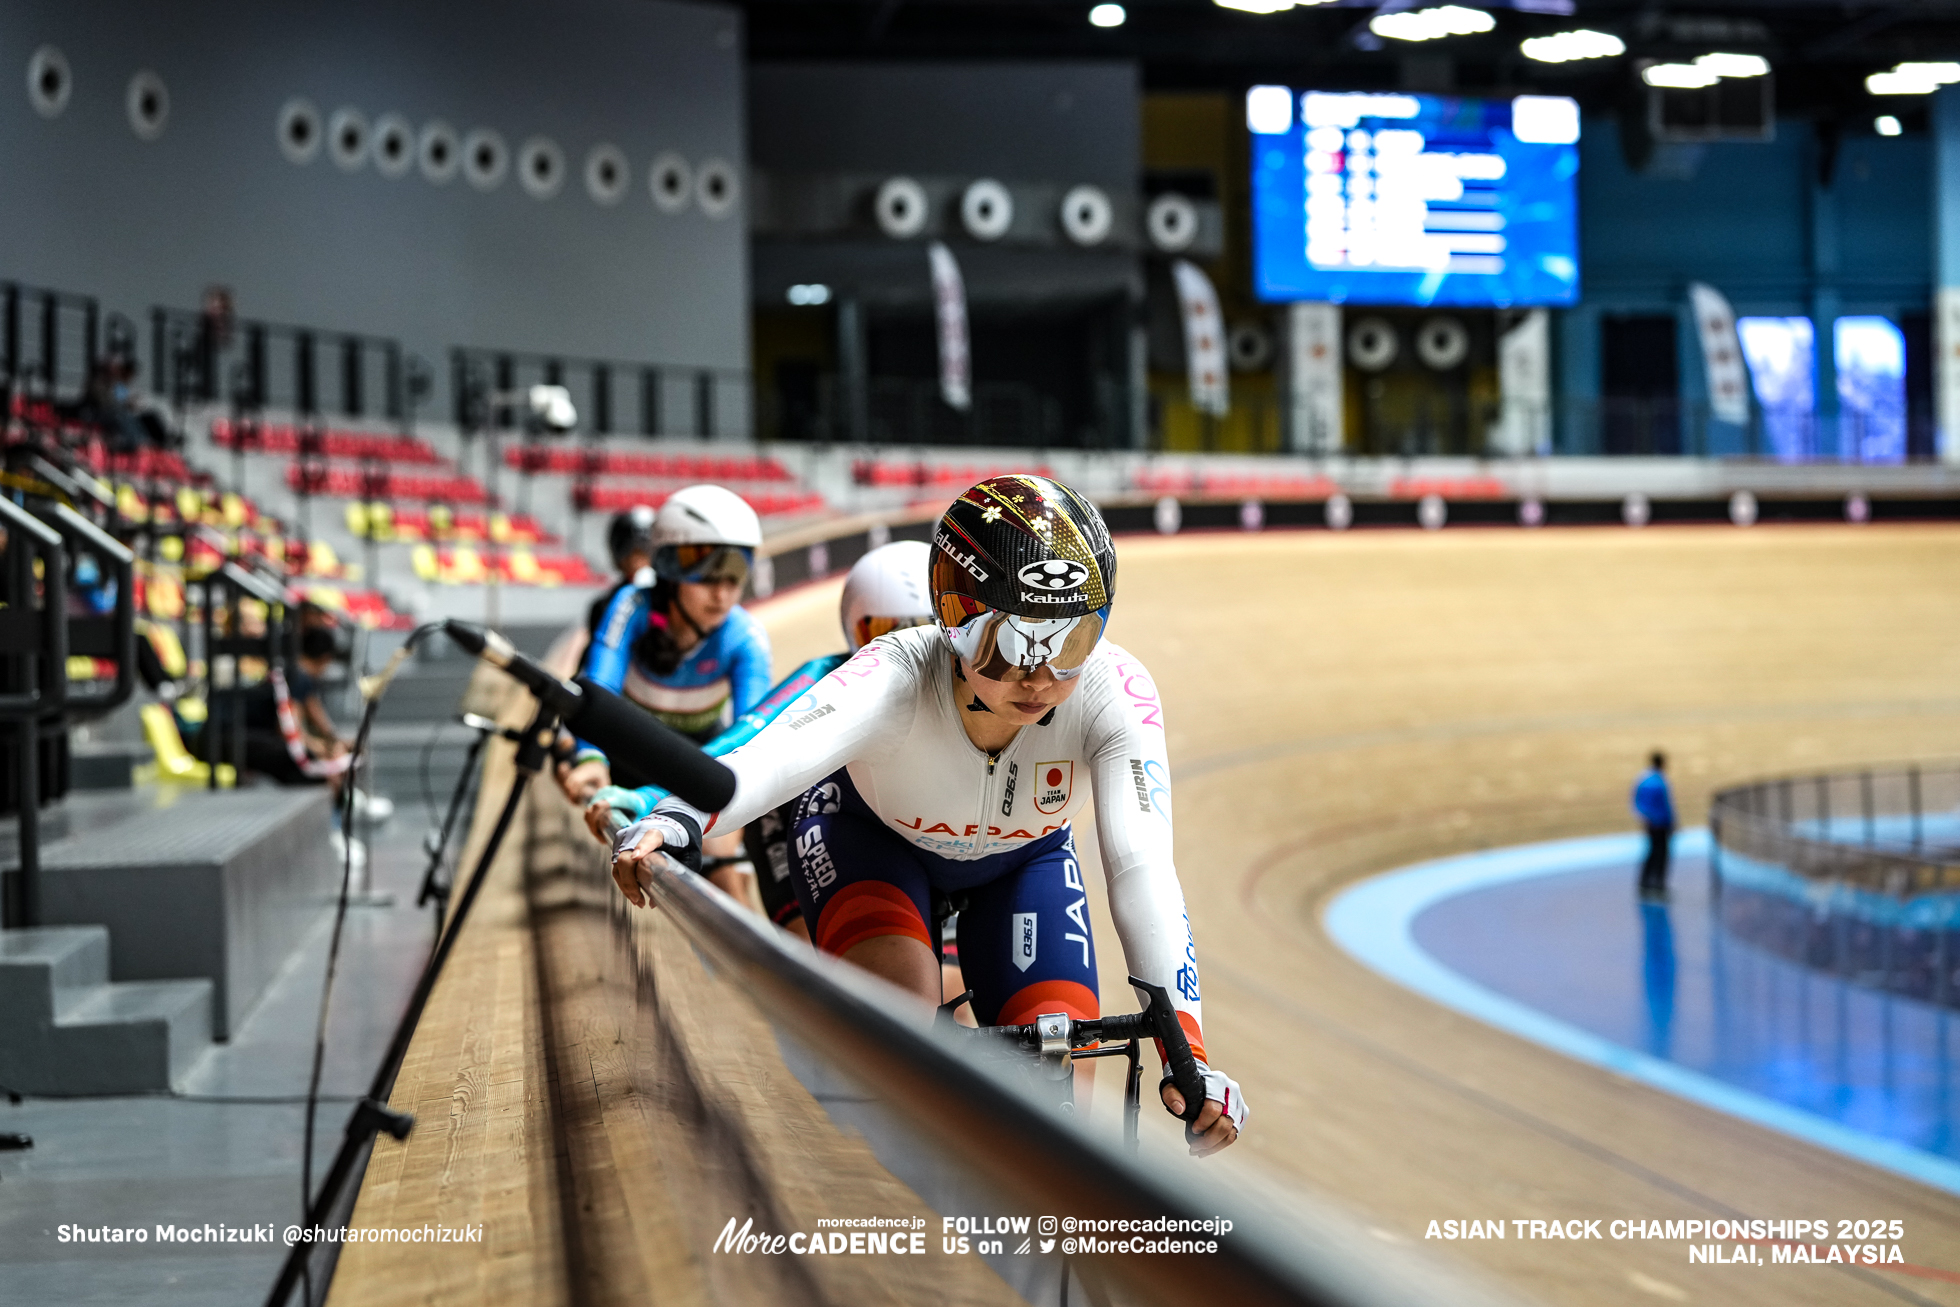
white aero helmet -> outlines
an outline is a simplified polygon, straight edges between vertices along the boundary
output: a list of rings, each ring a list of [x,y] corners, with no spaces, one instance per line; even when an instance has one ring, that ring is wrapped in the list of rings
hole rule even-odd
[[[655,572],[665,580],[700,583],[726,579],[744,580],[762,539],[759,520],[753,508],[737,494],[719,485],[699,484],[674,492],[660,508],[652,532]]]
[[[840,614],[847,641],[852,651],[890,631],[933,622],[929,583],[930,548],[924,541],[899,541],[880,546],[861,557],[851,568],[842,591]]]

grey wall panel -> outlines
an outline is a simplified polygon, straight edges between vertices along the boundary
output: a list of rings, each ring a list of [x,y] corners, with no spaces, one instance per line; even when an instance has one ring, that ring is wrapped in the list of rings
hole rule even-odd
[[[1139,82],[1135,64],[1109,62],[1057,62],[1034,64],[756,64],[750,71],[751,148],[757,167],[788,172],[896,172],[949,173],[1099,185],[1117,194],[1136,188],[1140,164]]]
[[[621,0],[386,3],[210,0],[194,5],[138,6],[106,0],[14,0],[0,8],[0,275],[95,294],[109,307],[137,314],[154,302],[193,307],[206,283],[230,284],[243,315],[399,336],[438,364],[447,345],[465,343],[724,367],[747,366],[745,210],[716,221],[695,205],[674,216],[659,211],[647,191],[648,164],[669,149],[696,164],[716,156],[742,170],[745,157],[739,15],[729,7]],[[323,151],[305,166],[286,161],[274,133],[279,108],[292,96],[307,97],[325,118],[345,104],[374,120],[386,113],[499,131],[513,154],[534,133],[553,138],[565,155],[565,181],[550,200],[532,199],[512,173],[486,194],[459,177],[438,187],[415,170],[391,181],[372,166],[344,172]],[[26,61],[44,42],[62,47],[74,74],[74,93],[60,117],[41,118],[25,94]],[[142,67],[159,73],[170,91],[170,120],[156,141],[141,141],[124,116],[125,85]],[[594,202],[582,181],[586,152],[603,141],[617,144],[633,166],[626,198],[611,207]]]

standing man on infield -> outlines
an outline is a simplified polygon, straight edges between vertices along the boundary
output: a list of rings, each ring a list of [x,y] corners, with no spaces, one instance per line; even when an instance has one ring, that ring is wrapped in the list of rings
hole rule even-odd
[[[1666,898],[1672,834],[1675,826],[1675,814],[1665,773],[1666,759],[1663,753],[1657,750],[1651,754],[1649,770],[1640,777],[1633,789],[1631,798],[1632,808],[1645,827],[1648,840],[1648,847],[1639,882],[1640,895],[1646,899],[1662,899]]]

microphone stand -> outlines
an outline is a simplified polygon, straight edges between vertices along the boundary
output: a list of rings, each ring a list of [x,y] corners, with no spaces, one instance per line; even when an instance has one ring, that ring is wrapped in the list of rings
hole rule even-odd
[[[430,858],[415,902],[417,907],[423,907],[433,900],[436,906],[434,927],[439,942],[444,926],[444,918],[453,883],[437,879],[453,828],[469,790],[483,748],[492,734],[514,741],[522,739],[518,731],[500,726],[489,719],[465,712],[461,720],[474,734],[438,833],[432,843],[425,839],[425,846]]]
[[[292,1245],[266,1303],[268,1307],[283,1307],[307,1268],[309,1255],[318,1246],[303,1236],[330,1223],[355,1169],[381,1130],[400,1141],[413,1129],[414,1116],[390,1108],[388,1101],[413,1034],[440,975],[517,812],[529,783],[548,759],[559,721],[558,710],[542,701],[516,742],[516,772],[506,801],[450,921],[422,973],[366,1095],[352,1113],[332,1165],[306,1212],[301,1239]],[[338,1256],[339,1241],[324,1242]]]

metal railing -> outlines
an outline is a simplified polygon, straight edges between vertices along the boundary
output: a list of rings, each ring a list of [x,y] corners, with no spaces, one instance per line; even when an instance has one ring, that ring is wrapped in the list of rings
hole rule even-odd
[[[748,431],[748,372],[736,369],[633,362],[471,347],[451,349],[451,390],[456,426],[465,433],[520,429],[524,418],[514,397],[536,384],[566,386],[577,409],[579,429],[591,435],[630,434],[708,439],[745,435]]]
[[[102,351],[103,320],[97,301],[91,297],[8,282],[0,284],[0,387],[50,401],[75,401],[86,393]]]
[[[1795,961],[1877,987],[1947,1005],[1960,1003],[1960,765],[1914,766],[1774,779],[1724,790],[1714,797],[1710,812],[1723,923],[1730,931]]]
[[[429,392],[427,363],[408,353],[398,340],[355,332],[220,316],[157,306],[151,310],[151,391],[180,409],[189,404],[227,402],[242,414],[283,407],[304,419],[328,415],[358,420],[376,415],[409,430],[415,408]]]
[[[1486,1291],[1404,1258],[1391,1263],[1369,1255],[1357,1228],[1329,1212],[1225,1188],[1181,1163],[1155,1167],[1084,1129],[1025,1091],[1016,1077],[973,1052],[958,1033],[908,1018],[896,992],[854,967],[809,949],[738,906],[698,876],[657,858],[650,889],[657,909],[666,912],[716,972],[779,1025],[877,1095],[993,1191],[1032,1210],[1095,1220],[1232,1219],[1234,1226],[1210,1256],[1139,1257],[1119,1251],[1078,1252],[1069,1260],[1076,1273],[1120,1283],[1130,1301],[1181,1305],[1191,1303],[1373,1305],[1418,1302],[1487,1303]],[[631,908],[607,885],[616,957],[632,968],[629,992],[650,993],[655,983],[637,939]]]

